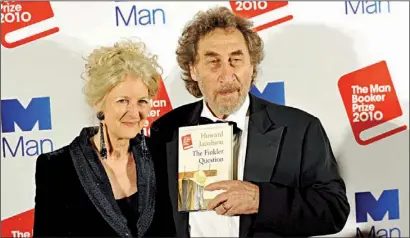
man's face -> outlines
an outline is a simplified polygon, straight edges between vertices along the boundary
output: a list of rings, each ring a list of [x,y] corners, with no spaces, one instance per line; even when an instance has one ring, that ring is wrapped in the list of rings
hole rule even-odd
[[[244,38],[241,32],[235,28],[222,29],[218,28],[204,37],[198,42],[197,51],[198,56],[196,64],[191,67],[191,74],[193,79],[198,82],[199,87],[209,108],[217,117],[222,118],[231,114],[240,108],[250,90],[253,70],[248,49]]]

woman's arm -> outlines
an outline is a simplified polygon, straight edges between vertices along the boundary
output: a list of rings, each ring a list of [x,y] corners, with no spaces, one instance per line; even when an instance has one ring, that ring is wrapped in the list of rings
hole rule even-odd
[[[59,208],[58,197],[54,196],[52,185],[54,184],[53,181],[53,171],[50,165],[51,163],[50,156],[44,155],[40,155],[37,159],[36,163],[35,182],[36,186],[35,195],[35,207],[34,220],[33,237],[53,237],[61,236],[61,229],[58,228],[61,224],[61,219],[59,219],[59,210],[61,213],[61,209]]]

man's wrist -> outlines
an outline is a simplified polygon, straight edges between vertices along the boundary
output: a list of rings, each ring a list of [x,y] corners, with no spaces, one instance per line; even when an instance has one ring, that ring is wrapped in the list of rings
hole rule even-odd
[[[253,199],[254,203],[252,211],[254,213],[258,213],[259,209],[259,186],[255,184],[253,184],[254,188]]]

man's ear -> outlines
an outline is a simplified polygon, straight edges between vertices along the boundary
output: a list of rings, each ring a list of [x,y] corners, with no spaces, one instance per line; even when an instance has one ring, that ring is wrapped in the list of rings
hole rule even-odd
[[[190,68],[190,73],[191,77],[194,81],[198,81],[197,78],[198,78],[197,73],[195,68],[192,64],[188,67]]]

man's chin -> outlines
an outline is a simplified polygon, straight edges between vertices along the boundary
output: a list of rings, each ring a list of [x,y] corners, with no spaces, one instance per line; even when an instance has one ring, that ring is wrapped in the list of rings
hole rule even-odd
[[[224,107],[229,107],[235,104],[237,104],[233,102],[238,102],[240,98],[240,95],[237,93],[229,93],[224,94],[218,94],[215,101],[218,104],[216,105],[220,105]]]
[[[220,113],[218,114],[228,115],[234,113],[239,108],[238,104],[225,103],[221,102],[222,103],[218,103],[217,110]]]

